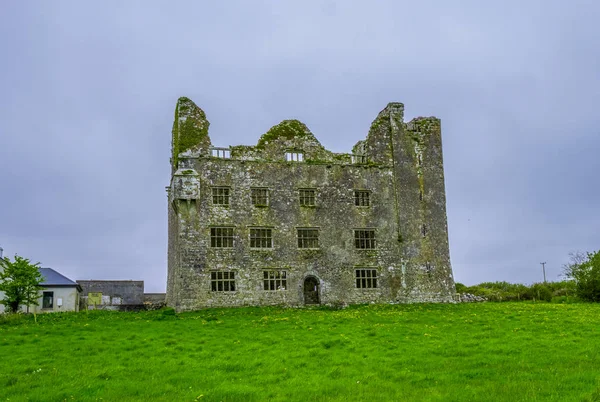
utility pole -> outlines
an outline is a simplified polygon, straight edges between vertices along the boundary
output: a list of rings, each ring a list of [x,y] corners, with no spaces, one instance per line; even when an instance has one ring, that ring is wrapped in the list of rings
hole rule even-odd
[[[544,283],[546,283],[546,279],[545,266],[546,262],[541,262],[540,264],[542,265],[543,271]]]

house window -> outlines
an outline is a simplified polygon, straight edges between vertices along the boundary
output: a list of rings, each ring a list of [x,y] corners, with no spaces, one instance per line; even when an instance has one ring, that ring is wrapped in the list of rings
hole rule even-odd
[[[233,248],[233,235],[234,227],[213,227],[210,229],[211,233],[211,247],[220,248]]]
[[[250,248],[272,248],[272,228],[250,228]]]
[[[229,272],[217,271],[211,271],[211,291],[216,292],[232,292],[236,290],[235,281],[235,272],[227,271]]]
[[[316,193],[315,189],[299,189],[299,202],[300,206],[315,206],[315,193]]]
[[[230,188],[228,187],[213,187],[212,190],[213,204],[216,205],[225,205],[225,206],[229,205],[230,193]]]
[[[263,273],[263,279],[264,291],[287,290],[287,271],[271,270],[264,270]]]
[[[211,152],[212,157],[228,159],[231,158],[230,149],[228,148],[213,148],[212,147]]]
[[[377,288],[377,280],[378,278],[376,269],[355,269],[356,288],[361,289]]]
[[[269,196],[269,190],[266,188],[251,188],[251,195],[252,205],[259,207],[261,207],[268,206]]]
[[[54,292],[50,291],[44,291],[43,293],[42,308],[45,309],[52,309],[53,307],[53,298]]]
[[[359,229],[355,230],[354,229],[355,247],[357,249],[376,249],[375,230],[371,229]]]
[[[353,164],[363,164],[367,163],[367,159],[366,155],[358,154],[352,154],[351,156],[351,160]]]
[[[286,151],[285,156],[286,161],[290,161],[301,162],[303,161],[303,153],[299,152],[287,152]]]
[[[354,192],[355,206],[368,207],[370,206],[370,192],[365,190],[355,190]]]
[[[298,241],[298,248],[305,249],[310,249],[319,248],[319,229],[315,228],[303,228],[297,229]]]

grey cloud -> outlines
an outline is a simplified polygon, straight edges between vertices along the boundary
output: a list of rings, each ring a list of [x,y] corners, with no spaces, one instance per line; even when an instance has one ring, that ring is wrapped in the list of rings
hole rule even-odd
[[[164,290],[166,271],[166,199],[164,188],[168,183],[170,135],[175,99],[188,95],[208,113],[213,142],[220,145],[253,144],[264,131],[284,118],[299,118],[309,126],[323,144],[334,151],[348,152],[355,142],[363,138],[376,114],[390,101],[405,102],[407,118],[430,114],[442,118],[451,252],[456,280],[467,283],[494,280],[533,282],[541,279],[539,262],[546,260],[549,277],[555,280],[570,249],[598,250],[600,192],[597,185],[599,134],[596,107],[600,102],[598,5],[588,1],[544,1],[487,3],[465,0],[458,6],[447,2],[343,1],[179,3],[143,2],[65,2],[9,3],[0,15],[0,49],[4,55],[0,70],[0,242],[8,254],[19,253],[55,268],[73,278],[143,279],[150,291]]]

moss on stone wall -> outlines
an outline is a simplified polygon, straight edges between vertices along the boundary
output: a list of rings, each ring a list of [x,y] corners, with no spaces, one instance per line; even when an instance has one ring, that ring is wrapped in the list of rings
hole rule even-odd
[[[179,154],[199,145],[210,146],[210,139],[208,135],[209,123],[203,110],[196,105],[188,98],[182,97],[178,99],[175,111],[175,115],[172,134],[172,165],[174,169],[177,169],[178,158]]]
[[[318,142],[305,124],[297,120],[285,120],[274,126],[261,136],[257,144],[257,148],[263,148],[267,145],[278,139],[289,140],[296,138],[309,137],[313,140]]]
[[[243,145],[237,145],[235,146],[231,146],[230,148],[232,155],[232,156],[236,155],[243,155],[249,153],[251,153],[255,151],[255,147],[251,146]]]

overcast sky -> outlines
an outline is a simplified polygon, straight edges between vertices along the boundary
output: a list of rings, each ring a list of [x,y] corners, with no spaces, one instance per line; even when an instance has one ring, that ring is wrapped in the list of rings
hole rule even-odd
[[[169,183],[170,140],[175,102],[179,96],[188,96],[207,112],[213,145],[255,144],[261,134],[283,119],[296,118],[304,121],[325,147],[336,152],[349,152],[357,141],[364,138],[373,119],[391,100],[405,103],[406,119],[422,115],[436,115],[442,122],[451,258],[456,281],[468,284],[500,280],[529,283],[542,280],[541,262],[546,261],[548,280],[556,280],[571,250],[593,251],[600,248],[600,22],[600,3],[594,0],[440,1],[177,1],[26,1],[12,1],[0,4],[0,245],[8,256],[18,254],[52,267],[72,279],[144,279],[147,292],[158,292],[166,289],[167,206],[165,188]]]

